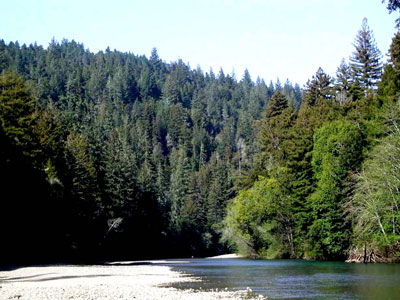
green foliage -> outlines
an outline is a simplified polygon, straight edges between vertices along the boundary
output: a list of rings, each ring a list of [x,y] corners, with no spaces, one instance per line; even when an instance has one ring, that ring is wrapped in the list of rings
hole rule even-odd
[[[28,94],[28,90],[22,78],[11,72],[4,72],[0,77],[0,122],[1,128],[4,133],[16,147],[28,148],[30,143],[33,142],[32,130],[35,106],[35,102],[32,97]]]
[[[358,33],[354,44],[355,50],[350,58],[351,64],[350,64],[354,79],[359,82],[360,86],[365,90],[375,88],[378,81],[381,75],[382,66],[381,59],[381,54],[379,50],[376,45],[372,32],[369,28],[368,23],[366,18],[364,18],[361,29]]]
[[[351,172],[355,171],[360,162],[362,141],[361,134],[357,124],[347,121],[335,121],[327,123],[315,132],[314,137],[314,145],[312,162],[314,177],[317,182],[316,191],[310,195],[309,199],[312,210],[313,221],[308,230],[309,242],[308,256],[319,258],[337,258],[344,257],[348,246],[347,242],[350,236],[350,226],[345,220],[343,212],[343,207],[351,180]]]
[[[397,101],[399,97],[400,81],[400,35],[398,32],[392,40],[392,43],[390,49],[390,60],[391,64],[385,65],[381,80],[378,84],[378,95],[381,102],[389,102]]]
[[[399,175],[398,170],[400,155],[399,149],[400,139],[397,123],[392,125],[394,130],[391,134],[381,140],[379,144],[375,146],[368,157],[363,164],[362,170],[357,177],[357,182],[354,194],[350,200],[347,208],[354,221],[354,245],[361,247],[366,246],[373,249],[377,252],[382,252],[390,253],[390,250],[395,250],[399,248],[400,242],[400,223],[399,198]],[[396,106],[391,108],[395,110],[399,110]]]
[[[393,37],[392,42],[389,50],[390,52],[390,60],[391,62],[394,66],[396,70],[399,70],[400,68],[400,34],[399,32]]]
[[[385,65],[381,80],[378,84],[378,94],[382,102],[387,101],[393,102],[398,100],[400,95],[399,90],[400,92],[400,75],[399,71],[395,69],[392,65]]]
[[[260,177],[249,190],[241,191],[237,197],[229,204],[227,216],[225,220],[225,227],[222,238],[233,241],[239,252],[248,256],[259,256],[265,258],[277,258],[293,256],[293,227],[294,221],[291,212],[291,199],[282,183],[283,174],[277,174],[278,178],[268,178]]]
[[[335,101],[340,105],[344,105],[347,103],[356,101],[362,98],[362,89],[358,80],[354,77],[352,73],[351,66],[347,65],[344,59],[343,59],[340,65],[337,70],[336,75],[336,83],[334,87],[335,92]]]
[[[311,106],[315,106],[317,102],[321,100],[327,100],[331,98],[332,92],[332,80],[330,76],[325,73],[321,67],[317,71],[315,76],[312,77],[312,80],[309,80],[306,85],[304,95],[304,102]]]
[[[258,138],[257,142],[260,153],[257,158],[258,168],[263,169],[269,169],[276,164],[287,158],[287,144],[291,141],[288,141],[288,134],[295,120],[295,112],[292,107],[288,107],[288,103],[286,97],[282,95],[278,90],[272,97],[263,119],[257,123],[258,127]]]
[[[51,260],[59,245],[60,236],[53,236],[53,239],[47,239],[54,234],[63,232],[58,213],[60,208],[56,197],[50,198],[52,189],[46,178],[46,174],[42,169],[44,165],[43,152],[39,144],[40,140],[34,131],[36,103],[30,95],[22,79],[18,76],[11,72],[4,72],[0,77],[0,171],[2,196],[0,202],[0,233],[3,243],[8,246],[3,249],[4,256],[0,257],[0,264],[14,264],[29,263],[41,256]]]
[[[276,91],[272,97],[270,101],[270,103],[266,112],[266,116],[267,118],[271,118],[280,114],[288,107],[288,102],[286,98],[280,91]]]

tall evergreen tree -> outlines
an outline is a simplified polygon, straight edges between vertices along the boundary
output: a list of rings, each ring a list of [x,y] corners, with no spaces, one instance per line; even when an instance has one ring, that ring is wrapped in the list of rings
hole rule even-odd
[[[400,32],[399,32],[393,37],[392,42],[390,48],[390,60],[396,69],[400,71]]]
[[[361,87],[365,90],[370,89],[374,89],[381,75],[382,70],[381,53],[377,47],[373,34],[368,25],[368,21],[365,17],[363,20],[361,29],[358,33],[354,44],[355,50],[350,58],[350,64],[353,78],[360,83]]]
[[[276,167],[278,163],[285,159],[286,156],[288,132],[292,126],[295,119],[295,112],[293,108],[288,106],[288,102],[285,96],[283,96],[281,92],[276,91],[270,101],[270,103],[265,113],[265,117],[257,123],[259,132],[258,133],[257,145],[259,153],[255,163],[260,170],[269,170],[273,167]]]
[[[362,95],[362,91],[360,87],[359,82],[353,78],[350,66],[346,62],[344,59],[341,62],[341,63],[336,72],[336,76],[334,88],[335,92],[335,100],[339,105],[343,105],[348,102],[352,102],[360,99]]]
[[[341,63],[337,70],[336,75],[336,82],[335,86],[336,94],[335,98],[336,102],[342,105],[346,102],[349,101],[349,92],[350,88],[351,80],[350,68],[349,67],[346,63],[344,59],[342,59]]]
[[[282,113],[282,111],[288,107],[288,101],[284,95],[278,90],[277,90],[272,97],[269,105],[266,112],[266,117],[269,118],[276,116]]]
[[[311,77],[313,78],[307,82],[304,93],[304,102],[312,106],[316,105],[318,101],[325,100],[330,100],[332,93],[332,80],[330,76],[325,73],[321,67],[317,71],[315,76]]]
[[[390,64],[385,65],[381,80],[378,84],[378,98],[383,102],[387,102],[387,100],[396,101],[400,94],[400,33],[397,33],[393,39],[390,48]]]

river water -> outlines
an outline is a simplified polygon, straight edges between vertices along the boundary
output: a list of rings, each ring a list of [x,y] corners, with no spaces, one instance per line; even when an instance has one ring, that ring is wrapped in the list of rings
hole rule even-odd
[[[236,258],[234,259],[201,259],[179,260],[170,266],[175,270],[184,272],[202,279],[202,282],[180,283],[172,286],[177,288],[208,289],[225,289],[234,290],[250,288],[255,292],[269,297],[269,299],[400,299],[400,264],[350,264],[342,262],[322,262],[298,260],[256,260]]]

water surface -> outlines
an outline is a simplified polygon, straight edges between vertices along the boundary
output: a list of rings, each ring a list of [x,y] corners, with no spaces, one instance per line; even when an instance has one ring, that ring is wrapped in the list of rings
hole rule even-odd
[[[267,296],[271,299],[400,299],[400,264],[350,264],[342,262],[321,262],[298,260],[255,260],[234,258],[236,259],[201,259],[181,260],[171,266],[176,270],[201,278],[202,282],[181,283],[172,285],[177,288],[210,289],[222,289],[227,288],[231,290],[245,289],[249,287],[257,293]]]

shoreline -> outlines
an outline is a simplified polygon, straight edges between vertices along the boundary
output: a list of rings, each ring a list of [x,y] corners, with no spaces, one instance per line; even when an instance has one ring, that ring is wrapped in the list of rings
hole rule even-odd
[[[175,271],[163,261],[146,261],[149,263],[139,262],[124,265],[119,262],[115,265],[111,263],[104,265],[52,265],[23,267],[6,271],[0,271],[0,299],[35,299],[39,300],[50,299],[79,299],[83,300],[92,299],[106,300],[123,299],[191,299],[242,299],[248,296],[245,290],[238,291],[234,290],[207,291],[190,289],[186,290],[176,289],[168,286],[174,283],[183,282],[195,282],[200,280],[196,277]]]
[[[234,254],[225,254],[216,256],[208,257],[206,258],[209,259],[226,259],[241,258],[245,258],[245,257],[239,254],[238,254],[232,253]]]

